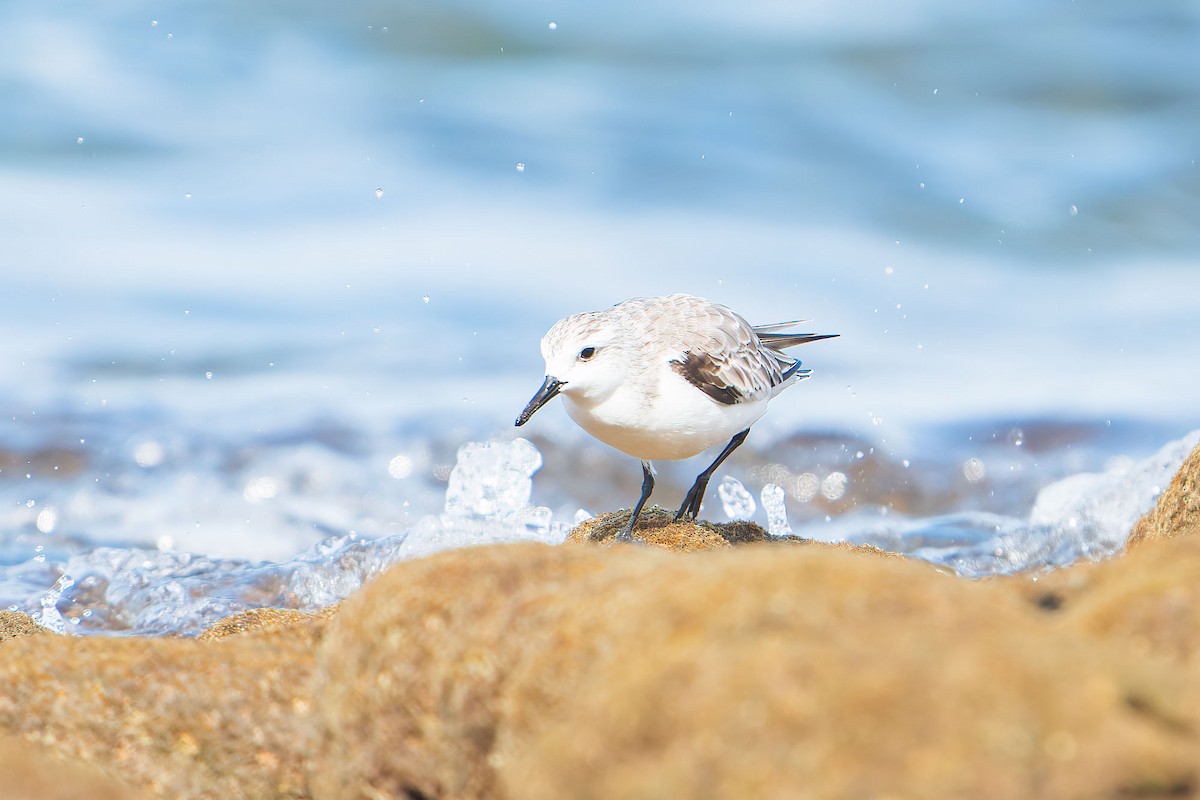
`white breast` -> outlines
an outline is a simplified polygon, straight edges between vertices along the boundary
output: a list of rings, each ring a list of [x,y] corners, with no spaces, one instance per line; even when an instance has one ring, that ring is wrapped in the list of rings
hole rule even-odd
[[[576,423],[594,437],[631,456],[646,460],[677,460],[689,458],[719,444],[724,444],[736,434],[748,428],[766,412],[768,399],[730,404],[719,403],[671,371],[664,371],[657,392],[648,393],[624,387],[598,403],[590,405],[566,392],[562,395],[567,412]]]

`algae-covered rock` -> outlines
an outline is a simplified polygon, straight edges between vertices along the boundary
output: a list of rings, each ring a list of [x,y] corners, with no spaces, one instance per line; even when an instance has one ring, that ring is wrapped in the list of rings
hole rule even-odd
[[[854,551],[888,557],[903,558],[898,555],[869,546],[821,542],[792,535],[774,536],[757,524],[749,521],[736,521],[717,523],[702,520],[694,521],[675,521],[674,512],[656,506],[643,510],[633,534],[635,543],[678,552],[688,552],[726,548],[739,545],[767,543],[779,545],[798,545]],[[629,510],[602,514],[583,522],[568,532],[566,542],[609,546],[622,544],[615,539],[629,520]]]

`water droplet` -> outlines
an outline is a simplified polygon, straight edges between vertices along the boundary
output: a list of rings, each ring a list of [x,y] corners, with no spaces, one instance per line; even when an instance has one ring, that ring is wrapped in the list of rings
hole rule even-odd
[[[406,478],[412,473],[413,467],[413,461],[411,457],[405,454],[399,454],[391,459],[388,466],[388,471],[391,477],[398,480]]]
[[[184,199],[187,200],[191,200],[193,195],[189,192],[184,194]]]
[[[1078,209],[1076,205],[1072,204],[1070,207],[1069,212],[1071,216],[1078,216]]]
[[[820,488],[820,481],[814,473],[806,472],[796,477],[792,487],[792,492],[794,497],[801,502],[809,502],[814,499]]]
[[[556,30],[558,26],[556,22],[550,22],[547,27],[551,30]]]
[[[923,190],[927,187],[926,186],[925,182],[920,182],[919,184],[919,188]]]
[[[844,473],[835,471],[829,474],[820,484],[820,492],[827,499],[832,501],[837,500],[844,496],[848,483],[848,478]]]
[[[152,28],[153,27],[157,27],[158,25],[158,21],[156,20],[151,20],[150,24]]]
[[[970,483],[976,483],[984,478],[986,471],[984,463],[979,458],[973,457],[966,460],[963,465],[963,474]]]
[[[429,304],[430,302],[430,297],[428,294],[424,294],[421,299],[424,304]]]
[[[156,441],[144,441],[135,448],[134,458],[138,465],[147,468],[153,468],[158,466],[165,460],[165,451],[162,445]]]
[[[376,188],[375,191],[375,196],[380,199],[384,196],[384,190],[381,188]]]
[[[761,494],[762,505],[767,516],[769,533],[774,536],[782,536],[791,534],[792,530],[787,519],[784,489],[775,483],[769,483],[763,486]]]
[[[738,479],[727,475],[722,480],[718,487],[718,493],[726,516],[732,520],[748,520],[753,516],[756,509],[756,504],[753,498]]]
[[[169,40],[173,40],[173,33],[168,33],[166,37]]]
[[[211,371],[206,371],[205,374],[206,379],[207,379],[211,380],[213,376],[213,372]]]
[[[526,167],[525,162],[516,162],[516,170],[519,172],[524,172]]]
[[[58,513],[52,508],[44,508],[39,513],[36,519],[36,527],[42,533],[48,534],[54,531],[56,527],[58,519]]]
[[[1018,428],[1013,428],[1008,435],[1008,440],[1011,445],[1018,447],[1023,446],[1024,440],[1024,435],[1022,430]]]
[[[85,141],[84,137],[77,137],[77,141],[76,139],[77,144],[82,145]]]
[[[248,481],[243,491],[243,497],[247,502],[256,503],[274,498],[278,494],[279,488],[278,482],[270,476],[257,476]]]

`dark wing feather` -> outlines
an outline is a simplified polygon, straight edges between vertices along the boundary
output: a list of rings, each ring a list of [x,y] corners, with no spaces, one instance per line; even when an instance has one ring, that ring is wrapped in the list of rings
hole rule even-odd
[[[682,341],[694,341],[698,338],[711,337],[707,345],[683,350],[681,357],[670,361],[672,370],[717,402],[728,405],[771,396],[777,388],[791,379],[807,377],[810,371],[802,368],[798,360],[782,352],[783,348],[828,338],[835,335],[781,332],[799,323],[792,322],[752,327],[742,318],[723,306],[707,305],[707,317],[697,317],[700,328],[683,332]]]
[[[719,403],[731,405],[740,401],[745,396],[735,387],[730,385],[722,376],[722,366],[710,356],[702,353],[686,352],[681,359],[669,361],[673,370],[694,386]]]

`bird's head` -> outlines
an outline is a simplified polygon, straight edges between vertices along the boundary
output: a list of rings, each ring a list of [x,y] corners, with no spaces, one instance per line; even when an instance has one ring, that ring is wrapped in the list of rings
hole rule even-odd
[[[624,363],[621,331],[600,311],[566,317],[555,324],[542,339],[541,351],[545,361],[546,376],[543,384],[516,420],[516,425],[523,425],[541,406],[560,393],[579,403],[598,402],[616,390],[626,378]]]

